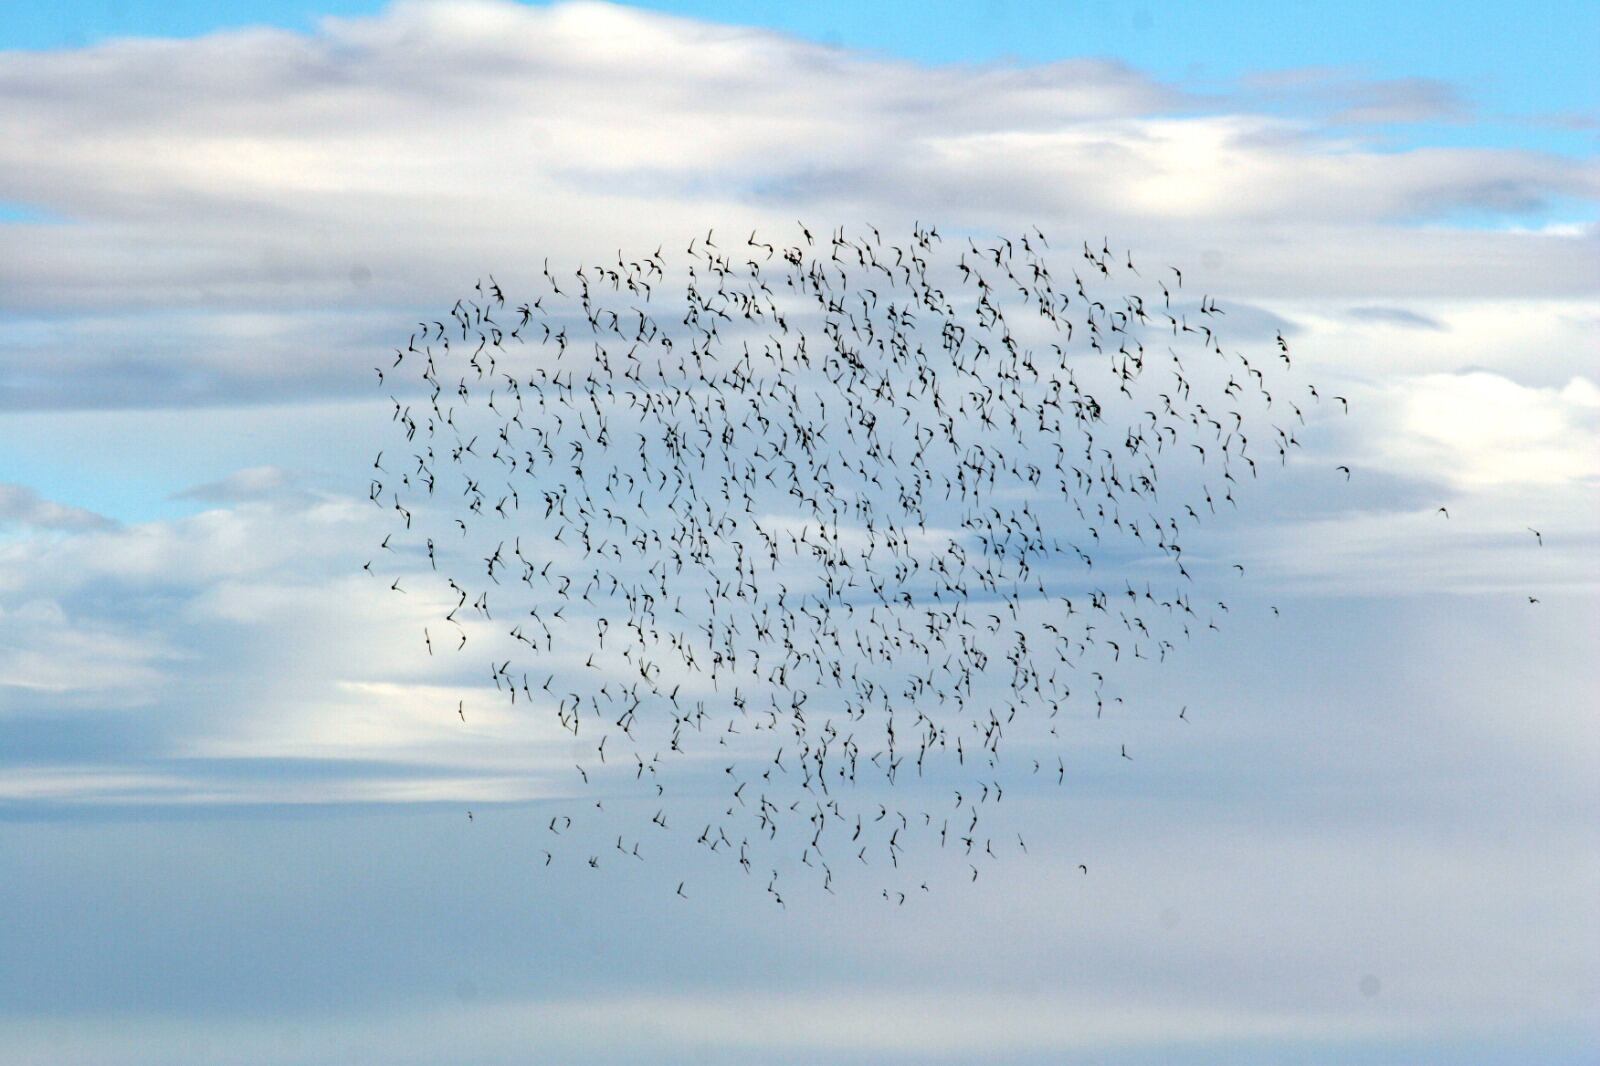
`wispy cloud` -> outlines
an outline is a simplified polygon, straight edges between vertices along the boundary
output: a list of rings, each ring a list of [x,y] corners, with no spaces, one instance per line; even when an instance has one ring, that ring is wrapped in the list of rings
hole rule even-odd
[[[1476,111],[1456,85],[1439,79],[1422,77],[1372,78],[1357,70],[1334,67],[1311,67],[1257,72],[1241,79],[1245,89],[1261,93],[1256,102],[1281,104],[1286,101],[1319,114],[1333,125],[1385,124],[1468,120]]]
[[[231,503],[268,497],[283,491],[293,484],[292,474],[278,467],[267,465],[237,471],[220,480],[193,486],[174,494],[174,499],[193,500],[211,503]]]
[[[115,524],[109,519],[86,509],[64,504],[43,498],[38,492],[26,486],[0,483],[0,527],[17,526],[46,530],[71,531],[108,528]]]
[[[1392,323],[1420,329],[1439,330],[1446,328],[1438,321],[1426,315],[1403,308],[1378,306],[1364,306],[1350,309],[1349,314],[1353,319],[1369,322],[1375,321]]]

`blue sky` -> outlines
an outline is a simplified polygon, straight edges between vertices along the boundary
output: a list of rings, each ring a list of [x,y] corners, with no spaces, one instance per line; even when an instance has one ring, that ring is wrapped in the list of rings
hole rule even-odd
[[[1600,45],[1594,5],[1347,5],[1302,11],[1266,4],[379,4],[324,2],[28,5],[0,25],[0,908],[0,1061],[28,1063],[620,1062],[1591,1063],[1600,1026],[1600,858],[1595,854],[1600,557],[1600,96],[1584,62]],[[418,654],[428,603],[395,604],[360,569],[387,528],[365,497],[370,462],[391,428],[371,367],[491,271],[512,294],[540,292],[542,259],[572,266],[717,229],[790,235],[796,220],[907,232],[915,219],[979,237],[1042,225],[1062,248],[1105,238],[1148,263],[1174,263],[1230,308],[1228,343],[1269,360],[1281,329],[1307,379],[1351,401],[1349,418],[1311,409],[1292,460],[1191,547],[1198,559],[1243,561],[1225,630],[1117,677],[1118,733],[1085,731],[1070,788],[1007,795],[1032,849],[977,885],[887,912],[871,894],[801,895],[776,919],[759,886],[701,877],[688,842],[663,843],[660,865],[595,880],[542,868],[548,818],[566,809],[574,746],[493,703],[479,664]],[[466,729],[450,712],[460,694],[486,708]],[[407,583],[427,581],[420,556],[394,559]],[[689,773],[684,811],[716,788]],[[218,33],[267,23],[282,34]]]

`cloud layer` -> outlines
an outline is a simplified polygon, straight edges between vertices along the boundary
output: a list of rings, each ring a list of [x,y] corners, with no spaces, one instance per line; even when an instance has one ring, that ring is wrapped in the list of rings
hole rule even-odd
[[[1353,299],[1541,297],[1594,305],[1597,238],[1591,226],[1556,234],[1415,226],[1462,211],[1517,214],[1600,191],[1594,162],[1520,151],[1436,148],[1395,151],[1306,120],[1231,110],[1105,59],[1046,65],[927,68],[778,36],[584,2],[541,8],[473,0],[398,4],[376,19],[327,20],[315,35],[250,29],[186,41],[125,40],[74,51],[0,56],[0,196],[64,221],[0,224],[0,304],[18,318],[0,343],[0,403],[10,407],[173,405],[312,397],[358,388],[369,351],[415,307],[453,299],[456,286],[487,269],[513,280],[534,277],[545,254],[560,262],[607,254],[645,234],[690,234],[708,225],[789,227],[796,216],[906,225],[914,214],[984,231],[1036,223],[1064,234],[1111,234],[1155,259],[1178,261],[1233,297],[1315,295]],[[1331,82],[1316,90],[1352,108],[1392,108],[1419,88]]]
[[[1529,151],[1394,146],[1366,138],[1369,123],[1475,120],[1468,92],[1434,81],[1367,82],[1339,71],[1278,72],[1224,98],[1157,81],[1115,60],[932,68],[769,34],[594,3],[451,2],[406,4],[303,34],[257,30],[0,57],[0,200],[32,211],[0,231],[0,765],[0,814],[19,831],[0,844],[0,902],[31,919],[0,930],[0,1042],[28,1061],[320,1061],[326,1046],[382,1046],[397,1061],[520,1061],[539,1039],[574,1061],[958,1059],[1271,1062],[1384,1049],[1407,1061],[1489,1047],[1476,1061],[1524,1061],[1534,1032],[1551,1033],[1547,1061],[1579,1061],[1595,1020],[1594,811],[1593,642],[1600,584],[1600,239],[1596,161]],[[1269,352],[1280,330],[1323,395],[1269,500],[1208,530],[1211,551],[1244,559],[1238,628],[1125,693],[1142,760],[1116,775],[1086,768],[1066,817],[1043,805],[1023,824],[1094,868],[1032,866],[990,897],[930,903],[945,940],[916,923],[818,907],[779,925],[734,890],[658,913],[651,887],[541,884],[534,843],[570,752],[523,717],[483,708],[464,729],[454,700],[488,685],[480,671],[427,662],[415,639],[430,604],[396,605],[363,569],[383,532],[363,486],[385,410],[371,366],[486,273],[531,292],[546,257],[562,269],[702,233],[916,219],[955,235],[1042,226],[1062,248],[1105,237],[1151,264],[1174,264],[1231,310],[1230,341]],[[286,1044],[251,1010],[279,1003],[303,1034]],[[463,840],[457,821],[470,802],[485,833]],[[642,971],[688,993],[631,985]],[[1270,112],[1254,92],[1293,98]]]

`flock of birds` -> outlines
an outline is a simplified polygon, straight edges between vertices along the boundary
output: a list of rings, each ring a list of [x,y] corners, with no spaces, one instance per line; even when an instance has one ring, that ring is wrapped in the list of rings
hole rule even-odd
[[[538,294],[515,300],[491,276],[373,369],[391,399],[394,437],[373,460],[368,497],[394,520],[368,570],[392,564],[389,590],[429,613],[416,652],[472,666],[448,714],[467,725],[479,700],[500,700],[574,759],[555,787],[565,798],[537,846],[537,864],[595,869],[647,860],[669,834],[763,883],[775,904],[805,883],[832,893],[849,872],[898,905],[941,876],[976,881],[987,864],[1029,845],[1004,819],[1007,792],[1036,784],[1061,786],[1091,759],[1131,760],[1117,681],[1222,624],[1244,565],[1186,550],[1201,527],[1224,520],[1251,486],[1288,462],[1309,415],[1348,413],[1348,400],[1296,381],[1290,347],[1280,332],[1265,355],[1248,356],[1223,343],[1227,308],[1185,289],[1180,269],[1137,267],[1131,253],[1085,242],[1055,266],[1043,231],[981,241],[918,225],[897,243],[877,232],[816,234],[801,224],[787,243],[695,237],[675,265],[662,251],[544,274]]]

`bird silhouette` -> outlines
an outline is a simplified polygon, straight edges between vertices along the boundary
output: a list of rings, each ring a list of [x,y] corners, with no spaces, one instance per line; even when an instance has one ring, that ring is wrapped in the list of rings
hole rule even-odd
[[[1123,680],[1216,629],[1234,612],[1206,591],[1215,580],[1247,581],[1245,564],[1188,550],[1200,530],[1273,479],[1320,411],[1284,398],[1321,395],[1296,377],[1282,333],[1265,359],[1223,345],[1229,314],[1209,292],[1188,303],[1178,267],[1146,283],[1130,250],[1112,252],[1108,238],[1055,256],[1038,226],[1012,236],[946,235],[918,221],[908,233],[800,225],[788,235],[742,226],[748,240],[717,245],[714,229],[644,255],[609,251],[573,269],[544,262],[529,291],[498,269],[433,321],[416,323],[382,375],[390,433],[363,476],[392,526],[379,546],[402,619],[422,619],[427,668],[505,707],[523,729],[575,753],[577,775],[563,774],[542,865],[610,870],[609,849],[646,861],[643,832],[685,842],[741,880],[771,868],[765,894],[782,909],[793,877],[825,894],[857,877],[898,907],[928,891],[931,864],[976,883],[982,865],[1034,851],[1008,822],[1011,789],[1065,778],[1065,753],[1090,729],[1112,741],[1138,707]]]

